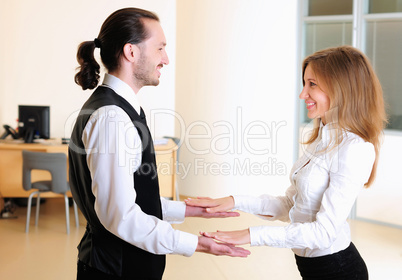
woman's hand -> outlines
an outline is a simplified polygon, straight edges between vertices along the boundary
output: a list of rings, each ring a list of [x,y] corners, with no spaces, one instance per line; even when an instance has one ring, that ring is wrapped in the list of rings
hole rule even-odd
[[[227,231],[207,232],[200,232],[201,235],[215,239],[215,240],[235,245],[239,245],[250,244],[250,234],[249,229],[244,229],[246,230],[232,231]]]
[[[206,211],[206,208],[186,205],[185,216],[186,217],[193,217],[212,218],[219,218],[236,217],[240,216],[240,213],[236,212],[228,211],[211,213]]]
[[[184,200],[187,206],[200,207],[205,208],[205,209],[207,213],[211,213],[226,212],[232,210],[234,207],[234,198],[231,196],[227,197],[217,199],[213,199],[206,197],[198,197],[197,199],[193,199],[189,198],[188,199]]]

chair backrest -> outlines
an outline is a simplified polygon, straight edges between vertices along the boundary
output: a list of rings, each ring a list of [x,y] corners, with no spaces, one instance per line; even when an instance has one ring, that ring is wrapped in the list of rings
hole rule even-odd
[[[32,188],[31,175],[31,170],[46,170],[50,172],[52,179],[51,187],[51,191],[57,193],[64,193],[69,190],[69,186],[67,182],[67,156],[63,153],[56,153],[36,152],[32,152],[24,150],[22,151],[23,161],[23,187],[25,190],[29,190]]]

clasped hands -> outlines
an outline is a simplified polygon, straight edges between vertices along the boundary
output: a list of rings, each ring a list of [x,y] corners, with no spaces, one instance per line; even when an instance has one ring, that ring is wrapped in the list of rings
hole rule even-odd
[[[196,251],[218,255],[226,255],[234,257],[247,257],[251,252],[241,247],[237,247],[234,245],[242,245],[250,243],[250,234],[248,229],[244,229],[246,230],[232,231],[200,232],[199,242]],[[205,197],[200,197],[196,199],[185,199],[186,206],[186,216],[189,217],[219,218],[232,217],[236,217],[240,215],[238,212],[230,212],[234,207],[234,200],[232,196],[217,199],[213,199]],[[215,242],[214,240],[218,241],[220,242]]]

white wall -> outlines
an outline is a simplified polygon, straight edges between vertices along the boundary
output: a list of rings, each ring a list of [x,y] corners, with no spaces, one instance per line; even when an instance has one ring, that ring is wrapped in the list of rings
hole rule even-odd
[[[98,35],[101,25],[108,15],[120,8],[133,6],[150,10],[156,12],[160,17],[168,42],[167,49],[171,63],[162,70],[161,84],[157,87],[148,87],[139,92],[139,96],[145,111],[162,108],[174,109],[175,68],[176,0],[122,0],[118,1],[98,0],[82,1],[78,0],[64,1],[42,0],[1,0],[0,37],[2,41],[0,48],[0,124],[7,123],[15,127],[19,104],[32,105],[51,105],[51,137],[68,137],[71,131],[72,118],[80,108],[92,91],[83,91],[74,82],[75,69],[78,65],[75,58],[78,44],[87,40],[92,40]],[[160,126],[153,132],[156,136],[174,133],[174,122],[159,117]]]
[[[5,81],[3,73],[6,71],[5,60],[5,42],[7,41],[2,39],[2,43],[0,45],[0,125],[4,124],[3,119],[3,113],[4,109],[3,108],[5,92]],[[6,14],[6,4],[4,1],[0,1],[0,21],[5,18]],[[2,22],[1,21],[0,28],[0,38],[3,38],[2,34],[5,34],[6,27],[7,25]],[[2,134],[3,130],[2,126],[1,125],[0,130]]]
[[[180,151],[179,185],[181,194],[189,196],[208,196],[217,197],[233,193],[241,194],[282,193],[289,184],[288,176],[294,160],[295,120],[297,116],[297,74],[297,1],[249,0],[177,0],[177,13],[176,110],[177,114],[176,129],[176,136],[186,136]]]
[[[402,185],[400,176],[401,168],[400,159],[402,155],[402,133],[394,131],[386,130],[383,143],[380,154],[380,158],[375,183],[368,189],[362,191],[357,200],[357,217],[365,219],[377,221],[383,223],[392,224],[402,228],[402,213],[401,209],[402,193]]]

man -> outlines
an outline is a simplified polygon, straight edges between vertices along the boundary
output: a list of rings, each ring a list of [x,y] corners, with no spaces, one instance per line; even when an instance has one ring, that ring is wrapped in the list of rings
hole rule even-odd
[[[83,42],[78,48],[77,59],[80,64],[80,70],[75,77],[75,81],[85,90],[95,88],[98,83],[100,67],[94,57],[94,48],[100,48],[101,59],[108,72],[105,77],[102,85],[97,88],[82,108],[72,133],[69,149],[70,179],[72,195],[87,221],[87,229],[79,245],[77,279],[157,279],[161,279],[165,265],[165,254],[179,254],[190,257],[195,251],[219,255],[246,257],[250,252],[241,248],[215,242],[208,238],[174,230],[168,222],[182,222],[185,216],[216,217],[238,216],[238,213],[226,212],[211,215],[202,208],[186,206],[183,202],[168,201],[160,198],[153,143],[143,112],[135,95],[143,86],[158,85],[162,67],[170,62],[165,50],[166,40],[157,16],[149,11],[133,8],[127,8],[115,12],[109,16],[103,24],[98,37],[93,41]]]

